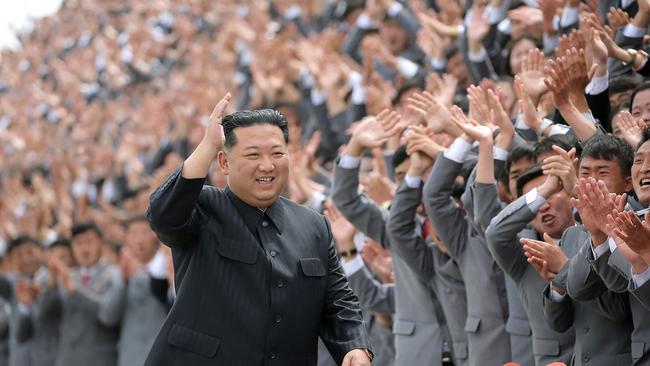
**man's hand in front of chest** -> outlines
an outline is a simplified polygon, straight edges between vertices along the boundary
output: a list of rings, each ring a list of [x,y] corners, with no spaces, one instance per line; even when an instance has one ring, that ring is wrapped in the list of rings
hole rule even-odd
[[[346,354],[342,362],[342,366],[371,366],[371,361],[365,350],[359,349],[354,349]]]

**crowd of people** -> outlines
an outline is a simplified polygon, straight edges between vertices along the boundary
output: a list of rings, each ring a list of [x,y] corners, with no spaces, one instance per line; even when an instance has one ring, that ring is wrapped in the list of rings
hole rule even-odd
[[[289,123],[290,180],[284,196],[327,216],[343,268],[363,308],[377,366],[546,364],[560,362],[569,365],[650,365],[650,127],[650,65],[646,54],[650,0],[295,0],[218,0],[65,0],[57,13],[37,21],[33,31],[19,35],[21,48],[0,52],[0,247],[2,251],[0,286],[0,365],[142,365],[175,296],[173,254],[151,231],[146,216],[150,193],[178,168],[199,143],[214,104],[229,91],[233,96],[229,110],[273,108],[283,113]],[[205,184],[225,189],[228,177],[214,163]],[[322,344],[318,365],[333,364]]]

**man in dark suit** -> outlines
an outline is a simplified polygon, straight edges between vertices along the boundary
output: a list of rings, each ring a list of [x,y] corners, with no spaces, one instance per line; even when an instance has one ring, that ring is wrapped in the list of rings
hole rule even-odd
[[[358,300],[350,288],[337,258],[329,225],[324,217],[311,210],[280,197],[287,185],[289,164],[287,153],[288,129],[285,116],[274,110],[243,111],[221,118],[231,98],[229,93],[216,106],[209,121],[202,141],[180,169],[170,176],[151,196],[148,218],[159,239],[172,248],[177,298],[144,365],[316,365],[319,335],[337,363],[346,366],[369,366],[372,358]],[[215,156],[229,181],[225,190],[202,186]]]

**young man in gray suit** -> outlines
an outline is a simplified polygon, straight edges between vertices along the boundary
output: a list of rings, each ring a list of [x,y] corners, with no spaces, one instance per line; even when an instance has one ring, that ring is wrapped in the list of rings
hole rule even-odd
[[[151,229],[144,215],[130,218],[126,223],[126,247],[122,249],[120,264],[122,275],[126,283],[117,301],[118,305],[118,315],[121,319],[121,328],[118,346],[118,366],[139,366],[144,364],[146,356],[154,341],[158,332],[166,317],[170,304],[168,297],[169,284],[168,277],[168,258],[159,249],[160,243]]]
[[[396,313],[394,317],[393,332],[395,334],[396,366],[429,365],[441,365],[443,344],[442,325],[437,316],[440,310],[436,298],[427,281],[423,281],[417,274],[412,271],[404,260],[396,255],[392,255],[395,274],[395,297]],[[381,147],[386,139],[401,132],[390,127],[395,124],[397,116],[385,111],[375,117],[369,117],[357,127],[343,154],[335,164],[335,177],[332,189],[332,199],[338,210],[360,231],[386,248],[393,247],[386,233],[386,220],[388,212],[359,191],[359,169],[363,148]],[[408,167],[408,160],[401,159],[398,164],[393,164],[397,183],[401,182]],[[390,126],[386,130],[383,126]]]
[[[124,285],[118,268],[101,259],[104,243],[102,232],[94,223],[83,223],[72,227],[72,253],[77,266],[72,268],[57,258],[49,258],[48,265],[52,278],[42,300],[41,309],[46,313],[54,310],[59,306],[62,310],[59,349],[56,366],[114,366],[117,362],[117,344],[119,333],[119,321],[117,301]]]

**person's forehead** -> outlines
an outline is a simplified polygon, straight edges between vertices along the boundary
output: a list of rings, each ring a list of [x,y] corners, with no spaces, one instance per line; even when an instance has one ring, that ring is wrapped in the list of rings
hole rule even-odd
[[[619,161],[618,163],[617,157],[613,157],[613,160],[608,160],[600,158],[595,158],[590,156],[586,156],[581,159],[580,164],[580,168],[594,168],[603,167],[608,166],[606,167],[614,168],[619,166]]]
[[[645,142],[637,149],[635,156],[649,156],[650,154],[650,140],[649,140]]]
[[[523,192],[525,193],[533,189],[534,188],[541,186],[544,182],[547,176],[541,175],[526,183],[523,187]]]

